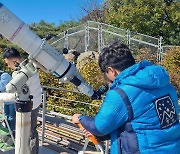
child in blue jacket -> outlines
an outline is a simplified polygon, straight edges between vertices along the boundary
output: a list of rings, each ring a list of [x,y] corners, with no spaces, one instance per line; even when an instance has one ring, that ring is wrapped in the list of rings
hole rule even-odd
[[[4,113],[7,118],[9,125],[14,135],[15,127],[15,123],[16,115],[15,106],[14,102],[4,102]],[[5,92],[6,90],[6,85],[11,81],[12,77],[7,73],[0,70],[0,92]]]
[[[99,57],[99,65],[102,71],[112,84],[109,89],[97,115],[93,118],[93,117],[77,114],[73,115],[72,120],[75,124],[80,122],[85,129],[86,130],[96,136],[110,136],[111,144],[111,154],[139,154],[137,153],[146,154],[167,154],[171,153],[176,154],[180,154],[180,125],[178,116],[179,112],[178,107],[178,100],[176,90],[170,83],[168,72],[163,67],[153,64],[146,60],[136,63],[128,47],[120,42],[116,42],[102,50]]]

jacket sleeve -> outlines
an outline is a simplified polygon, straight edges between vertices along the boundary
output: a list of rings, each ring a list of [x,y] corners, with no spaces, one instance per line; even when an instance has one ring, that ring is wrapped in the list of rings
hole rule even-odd
[[[0,92],[4,92],[6,90],[6,86],[12,78],[8,73],[4,73],[1,75],[0,84]]]
[[[15,97],[15,93],[0,93],[0,102],[16,102]]]
[[[98,113],[94,118],[87,116],[86,116],[80,121],[84,127],[86,129],[96,136],[103,136],[109,134],[115,130],[119,127],[123,125],[128,119],[128,113],[125,105],[120,95],[114,90],[110,90],[107,94]]]

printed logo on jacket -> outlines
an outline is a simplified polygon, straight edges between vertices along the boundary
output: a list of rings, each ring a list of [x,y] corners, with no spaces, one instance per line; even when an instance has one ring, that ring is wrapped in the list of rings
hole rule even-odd
[[[174,105],[170,96],[168,95],[165,96],[160,98],[159,98],[156,100],[155,101],[156,111],[158,115],[160,122],[161,128],[164,129],[169,127],[173,125],[173,124],[177,122],[177,116]]]

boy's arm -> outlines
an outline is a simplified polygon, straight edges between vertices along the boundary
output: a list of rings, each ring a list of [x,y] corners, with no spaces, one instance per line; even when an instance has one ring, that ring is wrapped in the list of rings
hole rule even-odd
[[[109,134],[115,130],[123,125],[128,119],[128,114],[127,109],[122,99],[122,98],[116,91],[112,90],[111,91],[107,93],[105,100],[104,100],[100,109],[98,113],[94,118],[87,116],[82,117],[80,121],[84,128],[93,134],[97,136],[103,136]]]
[[[15,93],[0,93],[0,102],[16,102],[15,97]]]

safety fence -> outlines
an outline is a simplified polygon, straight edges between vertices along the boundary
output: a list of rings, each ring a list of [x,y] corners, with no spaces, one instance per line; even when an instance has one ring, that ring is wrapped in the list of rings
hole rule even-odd
[[[55,37],[50,40],[50,44],[54,46],[55,48],[61,52],[64,48],[75,50],[79,52],[90,51],[100,51],[111,43],[115,41],[120,41],[128,45],[131,50],[136,58],[138,60],[145,59],[145,58],[151,61],[155,62],[159,62],[161,61],[163,57],[163,53],[165,53],[167,48],[163,46],[163,38],[161,37],[157,38],[142,34],[119,28],[109,25],[102,23],[92,21],[88,21],[87,23],[69,29]],[[170,49],[174,46],[169,46]]]

